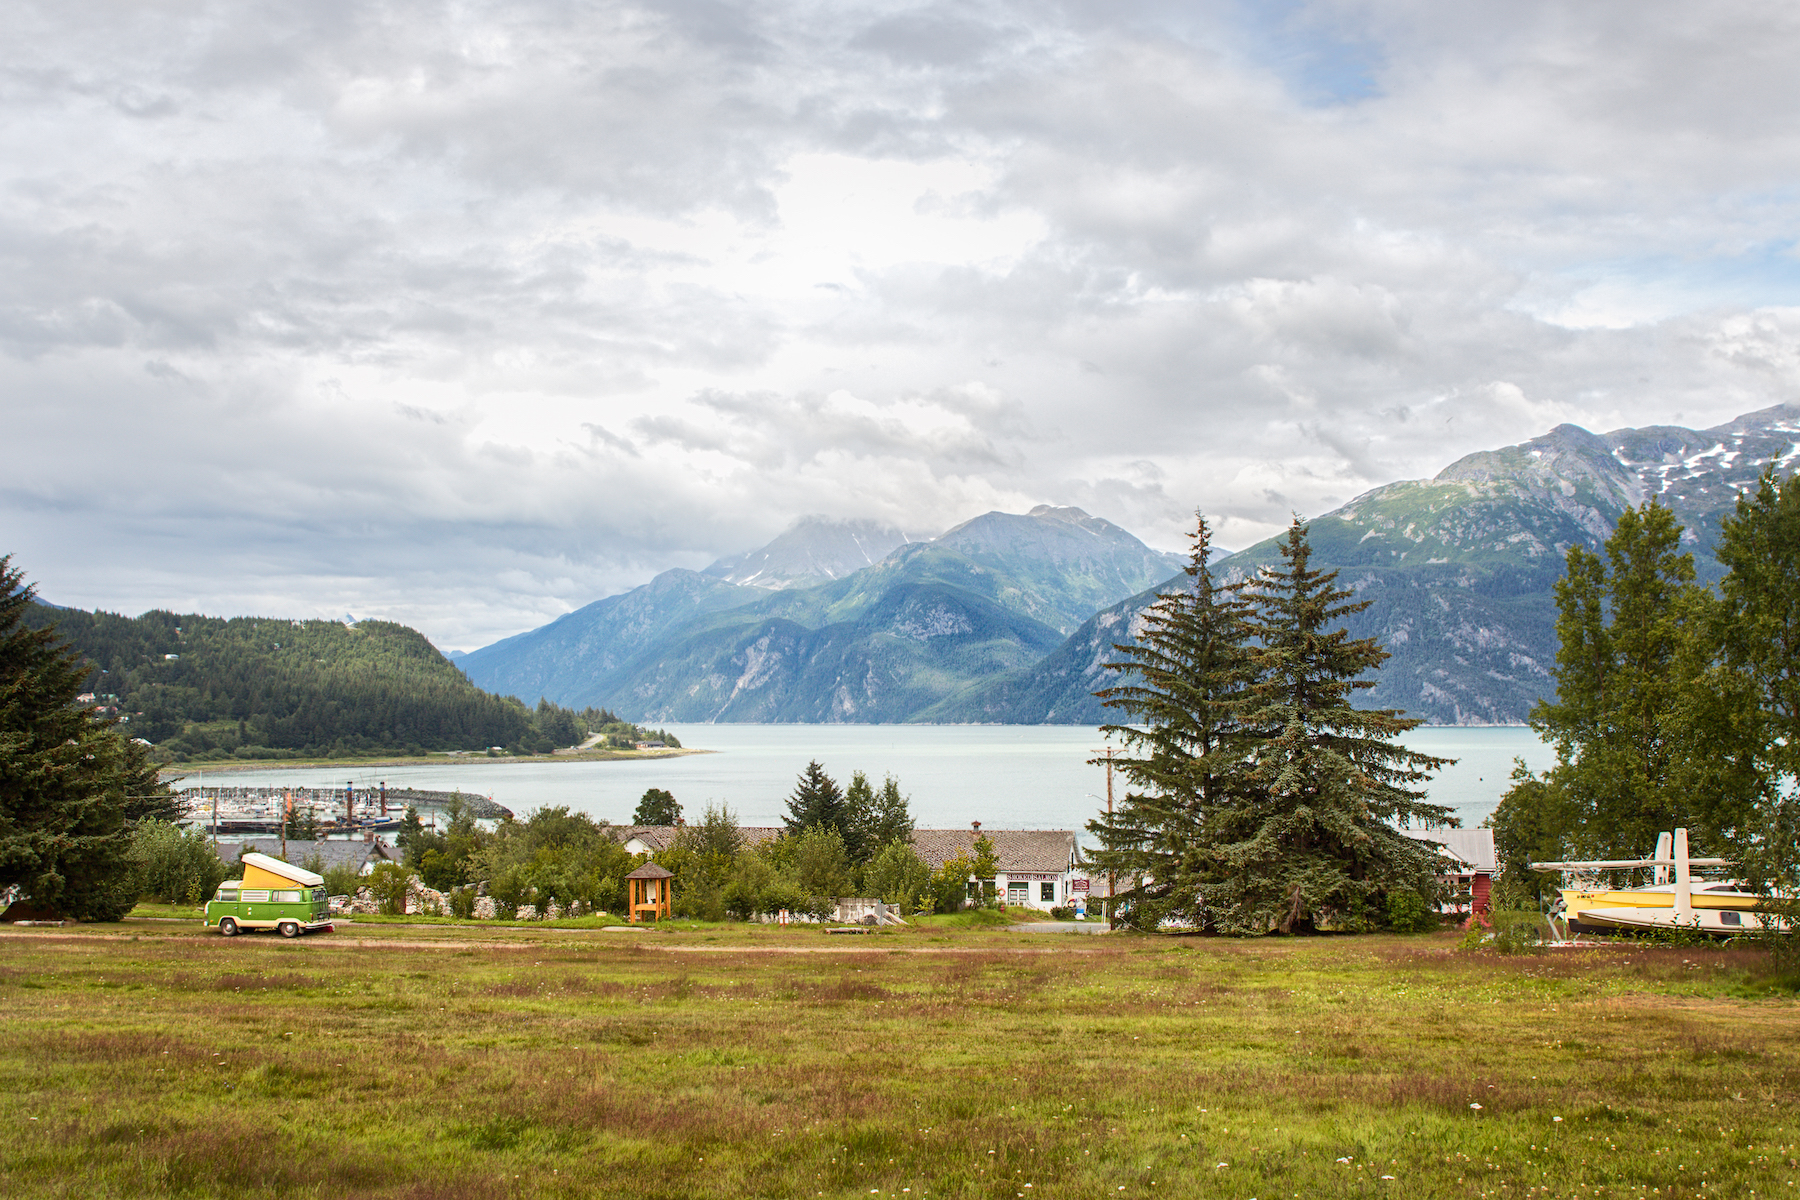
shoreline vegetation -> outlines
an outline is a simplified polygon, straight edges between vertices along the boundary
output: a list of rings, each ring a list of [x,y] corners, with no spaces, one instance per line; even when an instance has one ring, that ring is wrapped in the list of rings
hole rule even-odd
[[[165,781],[211,775],[345,767],[358,768],[463,765],[479,764],[490,765],[652,760],[718,752],[702,748],[666,748],[642,751],[613,749],[598,746],[583,750],[558,751],[541,755],[501,755],[490,757],[479,753],[453,754],[437,753],[420,756],[384,755],[282,759],[228,759],[171,764],[162,767],[159,778]]]

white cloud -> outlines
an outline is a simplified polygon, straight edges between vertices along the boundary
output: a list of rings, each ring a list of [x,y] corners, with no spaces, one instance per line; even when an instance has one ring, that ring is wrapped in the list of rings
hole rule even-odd
[[[475,646],[652,575],[754,545],[805,512],[881,517],[913,530],[941,528],[987,508],[1076,502],[1173,548],[1195,504],[1217,514],[1234,546],[1394,477],[1429,474],[1463,452],[1531,437],[1553,424],[1708,423],[1793,397],[1800,367],[1794,249],[1800,17],[1766,3],[1455,6],[1338,0],[1291,6],[723,3],[111,4],[17,4],[0,63],[0,414],[6,421],[0,512],[4,541],[54,600],[116,607],[394,616],[453,646]]]

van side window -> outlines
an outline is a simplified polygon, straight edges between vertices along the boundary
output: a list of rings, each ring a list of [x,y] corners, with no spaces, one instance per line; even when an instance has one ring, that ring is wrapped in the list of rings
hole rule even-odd
[[[241,892],[241,899],[246,902],[266,902],[270,900],[270,892],[265,889],[246,889]]]
[[[298,890],[280,890],[273,893],[274,902],[289,903],[297,903],[301,901],[302,893]]]
[[[221,901],[232,902],[237,902],[239,895],[238,889],[234,887],[221,887],[217,895],[217,899]]]

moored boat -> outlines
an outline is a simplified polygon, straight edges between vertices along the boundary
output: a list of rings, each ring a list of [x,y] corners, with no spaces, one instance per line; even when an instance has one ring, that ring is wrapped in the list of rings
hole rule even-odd
[[[1736,880],[1694,880],[1692,870],[1698,867],[1725,867],[1733,864],[1720,858],[1694,858],[1689,855],[1686,828],[1660,834],[1654,855],[1647,859],[1531,863],[1531,868],[1588,874],[1602,870],[1651,868],[1652,883],[1639,888],[1573,887],[1561,889],[1560,916],[1572,932],[1683,928],[1713,934],[1728,935],[1765,928],[1767,923],[1781,920],[1762,911],[1770,896],[1749,890]]]

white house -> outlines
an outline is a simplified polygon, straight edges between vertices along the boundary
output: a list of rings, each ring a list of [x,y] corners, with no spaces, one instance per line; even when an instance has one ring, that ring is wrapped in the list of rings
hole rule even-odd
[[[934,872],[959,854],[974,857],[973,842],[984,835],[992,845],[998,865],[992,882],[996,895],[1009,906],[1025,906],[1043,910],[1074,904],[1072,884],[1077,877],[1085,878],[1085,872],[1077,870],[1078,854],[1075,831],[1065,830],[983,830],[977,821],[967,830],[914,830],[912,841],[915,852]]]

